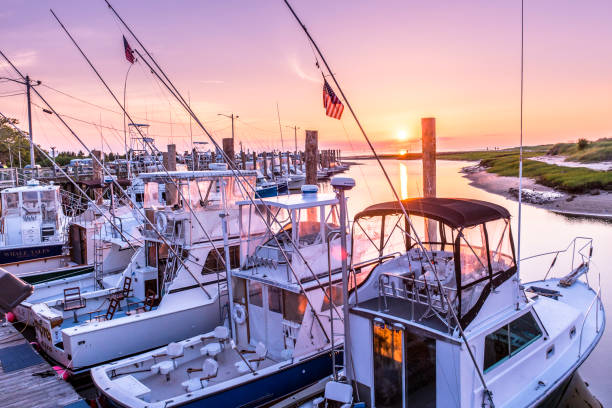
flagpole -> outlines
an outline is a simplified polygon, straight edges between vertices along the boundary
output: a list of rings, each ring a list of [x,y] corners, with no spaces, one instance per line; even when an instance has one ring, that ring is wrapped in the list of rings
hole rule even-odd
[[[131,164],[128,155],[127,143],[126,114],[124,110],[123,117],[123,121],[124,143],[124,147],[125,155],[127,166],[127,178],[131,180]],[[123,103],[124,109],[127,109],[126,100],[126,91],[128,76],[133,65],[131,62],[125,76],[123,94]]]

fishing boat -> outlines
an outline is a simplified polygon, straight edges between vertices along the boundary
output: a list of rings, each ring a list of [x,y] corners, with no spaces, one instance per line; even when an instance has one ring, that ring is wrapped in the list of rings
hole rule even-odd
[[[223,297],[226,289],[223,253],[227,252],[226,260],[233,265],[237,263],[240,241],[238,230],[238,209],[235,202],[244,198],[231,172],[226,170],[211,171],[142,173],[139,177],[144,181],[144,211],[148,221],[142,231],[144,246],[138,250],[121,276],[103,289],[82,293],[78,288],[65,292],[61,298],[31,305],[38,344],[48,356],[74,373],[86,371],[96,365],[150,349],[212,329],[220,323],[226,301]],[[166,184],[166,202],[161,206],[159,195],[160,184]],[[254,184],[255,172],[242,170],[241,175]],[[228,251],[223,251],[224,233],[227,227]]]
[[[45,283],[50,284],[62,279],[92,273],[97,263],[101,266],[100,273],[113,273],[123,270],[134,253],[134,248],[130,244],[137,245],[139,240],[138,221],[127,207],[121,207],[109,210],[108,206],[101,206],[104,215],[92,206],[76,217],[68,217],[64,214],[59,185],[42,185],[31,179],[26,186],[5,189],[0,192],[2,199],[2,247],[0,255],[4,269],[31,284]],[[119,227],[113,226],[109,219],[113,219]],[[124,240],[125,234],[131,236],[129,240]],[[123,229],[123,233],[118,233],[116,228]]]
[[[64,298],[65,291],[78,289],[81,294],[116,287],[118,281],[142,242],[140,231],[140,221],[127,205],[109,210],[100,207],[106,214],[100,215],[91,207],[69,223],[68,230],[68,254],[55,259],[55,264],[49,260],[41,263],[42,271],[26,273],[21,269],[23,279],[33,283],[34,293],[25,301],[16,307],[13,311],[18,321],[26,323],[32,321],[31,305],[42,302],[52,304]]]
[[[0,266],[19,276],[20,274],[10,270],[12,265],[45,258],[50,258],[62,255],[66,239],[65,229],[68,223],[68,219],[63,212],[59,186],[55,185],[42,185],[36,180],[29,180],[25,186],[7,188],[0,191],[1,201]]]
[[[592,239],[578,237],[566,249],[524,259],[522,265],[539,260],[533,269],[543,278],[530,282],[520,282],[508,211],[501,206],[479,200],[440,198],[418,198],[374,204],[354,216],[353,236],[366,235],[369,246],[353,250],[353,261],[358,261],[359,254],[389,252],[398,254],[372,270],[368,277],[350,293],[348,310],[343,311],[350,324],[345,345],[347,358],[344,382],[339,378],[326,384],[324,396],[308,402],[309,407],[322,407],[329,403],[350,407],[358,402],[369,407],[556,407],[573,375],[601,340],[605,325],[605,314],[601,300],[601,290],[592,286],[600,280],[589,270],[592,251]]]
[[[257,169],[256,188],[255,194],[256,198],[260,198],[273,197],[278,195],[278,184],[272,181],[268,181],[261,172]]]
[[[342,326],[338,285],[341,281],[342,248],[338,222],[346,215],[345,204],[333,193],[318,193],[316,186],[304,186],[301,194],[254,200],[268,225],[274,225],[269,219],[278,217],[280,225],[263,235],[249,235],[254,219],[242,216],[241,234],[246,236],[241,245],[241,266],[232,270],[231,327],[221,326],[209,332],[169,344],[163,348],[95,368],[91,372],[95,386],[111,406],[128,407],[254,407],[274,400],[328,376],[339,354],[334,352],[341,343]],[[254,202],[242,201],[243,213],[251,214]],[[352,178],[343,184],[353,185]]]

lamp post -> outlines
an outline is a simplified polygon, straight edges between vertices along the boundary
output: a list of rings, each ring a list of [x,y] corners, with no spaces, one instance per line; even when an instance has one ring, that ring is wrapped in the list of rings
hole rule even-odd
[[[25,81],[23,81],[6,77],[0,77],[0,79],[4,79],[10,81],[26,86],[27,107],[28,109],[27,116],[28,114],[28,132],[30,140],[30,164],[33,171],[35,164],[33,136],[32,122],[31,115],[31,87],[41,85],[41,80],[34,81],[30,79],[29,75],[26,74]],[[34,173],[32,170],[32,176]]]

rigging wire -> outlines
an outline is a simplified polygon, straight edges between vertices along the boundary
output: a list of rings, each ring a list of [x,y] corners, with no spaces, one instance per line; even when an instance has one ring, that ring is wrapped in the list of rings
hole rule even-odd
[[[520,59],[520,135],[519,158],[519,175],[518,198],[518,228],[517,251],[517,271],[516,276],[517,282],[516,305],[517,311],[519,307],[519,298],[520,294],[518,288],[520,282],[521,260],[521,242],[522,230],[521,226],[522,210],[522,185],[523,163],[523,114],[524,92],[524,0],[521,0],[521,35],[520,50],[521,54]]]
[[[426,260],[431,266],[436,280],[440,285],[440,280],[435,266],[425,248],[419,236],[402,203],[401,199],[396,190],[380,158],[360,122],[358,118],[329,65],[316,43],[287,0],[283,0],[286,5],[303,30],[312,45],[315,48],[332,80],[346,104],[360,130],[380,167],[392,192],[400,207],[410,228],[414,233],[414,238],[421,249]],[[457,328],[461,337],[467,346],[467,350],[483,388],[483,407],[487,397],[492,407],[493,405],[492,394],[487,385],[483,374],[479,368],[475,357],[466,337],[458,317],[452,306],[449,310],[453,318],[457,323]],[[453,304],[449,301],[447,293],[442,293],[448,304]]]

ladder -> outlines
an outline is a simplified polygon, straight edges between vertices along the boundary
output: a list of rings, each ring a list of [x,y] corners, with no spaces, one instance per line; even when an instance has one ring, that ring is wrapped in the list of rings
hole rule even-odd
[[[95,282],[102,290],[103,284],[102,280],[103,276],[103,262],[104,256],[103,251],[102,230],[102,226],[100,223],[94,222],[94,258],[93,262],[94,272],[94,278]]]

